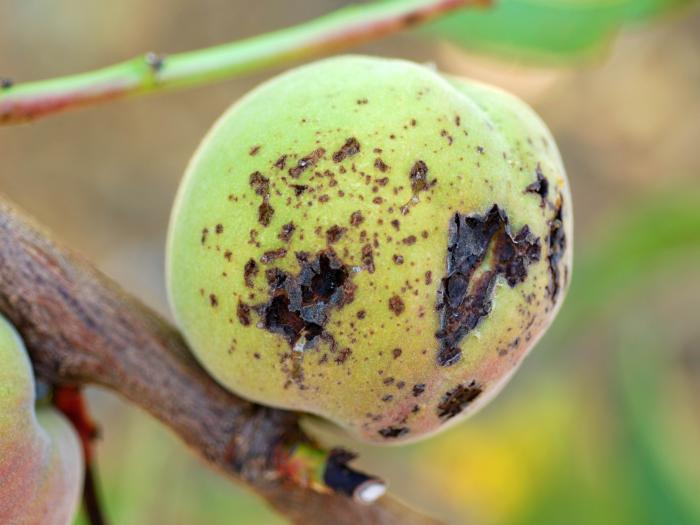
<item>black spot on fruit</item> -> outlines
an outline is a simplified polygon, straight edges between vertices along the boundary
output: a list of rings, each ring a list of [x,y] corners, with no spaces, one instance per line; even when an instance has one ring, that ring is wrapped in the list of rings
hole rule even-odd
[[[541,249],[539,239],[533,236],[526,224],[515,236],[511,232],[507,215],[496,204],[484,215],[465,216],[458,213],[451,218],[448,235],[447,272],[437,292],[437,309],[440,313],[440,329],[436,334],[440,346],[437,359],[440,366],[451,366],[461,359],[460,341],[491,311],[493,290],[498,276],[502,276],[511,288],[525,280],[528,265],[539,260]]]
[[[410,429],[407,427],[403,427],[391,426],[389,427],[383,428],[378,431],[379,435],[386,439],[391,439],[400,437],[409,433]]]
[[[560,268],[562,259],[566,249],[566,236],[564,230],[562,216],[563,198],[557,207],[554,218],[549,222],[548,249],[548,254],[547,258],[550,276],[550,282],[547,287],[547,290],[552,302],[556,302],[561,286],[562,277]]]
[[[459,385],[455,388],[445,393],[443,397],[438,405],[437,410],[438,417],[444,420],[448,420],[462,412],[464,408],[476,399],[482,392],[481,387],[477,385],[475,381],[473,381],[467,385]]]
[[[536,168],[536,180],[525,188],[525,193],[533,193],[539,195],[541,199],[541,206],[544,207],[545,202],[548,195],[549,186],[548,179],[544,175],[541,168],[539,163]]]

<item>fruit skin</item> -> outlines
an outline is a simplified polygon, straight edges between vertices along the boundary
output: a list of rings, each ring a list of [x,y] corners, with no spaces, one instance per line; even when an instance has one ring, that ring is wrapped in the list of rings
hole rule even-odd
[[[30,362],[23,343],[14,329],[4,318],[0,317],[0,523],[7,525],[65,525],[71,523],[78,504],[82,485],[83,461],[79,439],[69,423],[58,411],[48,407],[35,408],[35,386]]]
[[[210,131],[191,160],[174,205],[169,232],[166,263],[169,296],[174,315],[199,361],[223,386],[259,403],[318,414],[337,423],[361,438],[383,444],[417,439],[452,424],[488,402],[502,387],[551,322],[565,294],[571,267],[572,218],[569,188],[556,145],[545,125],[522,101],[496,88],[444,75],[406,61],[350,56],[325,60],[295,69],[263,84],[231,107]]]

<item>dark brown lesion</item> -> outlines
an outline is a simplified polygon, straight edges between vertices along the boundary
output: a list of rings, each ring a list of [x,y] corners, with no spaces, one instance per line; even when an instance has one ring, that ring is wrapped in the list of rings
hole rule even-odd
[[[474,381],[465,385],[461,384],[444,394],[437,408],[438,417],[444,420],[450,419],[459,414],[483,392],[482,388]]]
[[[251,258],[246,263],[244,267],[244,281],[247,287],[252,288],[254,287],[254,282],[255,278],[259,272],[259,268],[255,260]]]
[[[409,178],[412,190],[415,195],[422,191],[426,191],[436,183],[436,180],[429,181],[428,179],[429,169],[426,163],[422,160],[418,160],[413,165],[409,173]]]
[[[549,232],[547,241],[548,245],[548,253],[547,258],[550,276],[550,282],[547,287],[547,291],[552,302],[556,302],[559,292],[562,287],[561,262],[566,250],[566,238],[563,221],[563,198],[560,197],[554,217],[549,223]]]
[[[332,155],[333,161],[336,163],[342,162],[346,158],[357,154],[360,150],[360,144],[358,140],[354,137],[349,137],[346,141],[341,148]]]
[[[448,232],[447,270],[438,290],[436,308],[440,313],[440,329],[436,334],[440,346],[437,358],[439,366],[451,366],[461,359],[460,343],[466,335],[478,325],[491,311],[493,291],[498,277],[503,277],[511,288],[526,280],[528,266],[540,259],[541,248],[539,238],[535,237],[526,224],[514,235],[511,231],[507,214],[496,204],[485,215],[464,215],[457,213],[452,216]]]
[[[525,188],[525,193],[533,193],[538,195],[541,199],[541,206],[544,207],[549,191],[549,182],[542,172],[541,165],[538,163],[535,170],[536,180]]]
[[[298,160],[296,165],[288,170],[289,175],[294,178],[298,178],[301,174],[309,168],[315,166],[325,153],[325,148],[318,148],[312,152],[304,157]]]
[[[275,210],[270,203],[270,185],[268,177],[263,176],[261,172],[255,171],[249,176],[249,183],[257,195],[262,196],[262,201],[258,209],[258,221],[262,226],[267,227],[270,223]]]
[[[353,300],[355,287],[351,280],[351,270],[338,259],[332,251],[328,250],[318,253],[315,258],[303,257],[299,259],[301,266],[299,274],[293,275],[276,268],[266,272],[268,280],[270,300],[256,308],[262,318],[262,326],[268,331],[281,335],[295,351],[312,349],[323,339],[332,339],[325,329],[333,309],[339,309]]]

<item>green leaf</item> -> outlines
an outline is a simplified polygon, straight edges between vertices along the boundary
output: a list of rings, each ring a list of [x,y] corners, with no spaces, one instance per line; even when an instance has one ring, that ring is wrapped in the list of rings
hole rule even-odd
[[[494,5],[484,9],[468,9],[443,18],[432,24],[426,30],[470,49],[535,62],[558,64],[592,57],[602,53],[619,29],[628,24],[643,22],[677,7],[694,3],[695,0],[494,0]]]

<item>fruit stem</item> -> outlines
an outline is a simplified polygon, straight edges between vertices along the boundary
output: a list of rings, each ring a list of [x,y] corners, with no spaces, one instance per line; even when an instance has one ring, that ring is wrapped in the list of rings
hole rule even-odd
[[[104,68],[80,74],[39,81],[17,84],[6,78],[0,78],[0,125],[17,124],[67,110],[149,92],[200,85],[311,57],[329,54],[380,38],[428,21],[467,5],[486,5],[490,0],[390,0],[347,7],[303,24],[242,40],[203,49],[167,56],[150,52],[142,56]]]
[[[333,492],[352,497],[356,502],[367,505],[374,503],[386,492],[386,484],[380,479],[366,474],[349,467],[348,463],[356,457],[354,453],[338,448],[329,451],[320,449],[308,443],[300,443],[294,447],[284,463],[283,474],[295,482],[318,492],[327,493]]]

